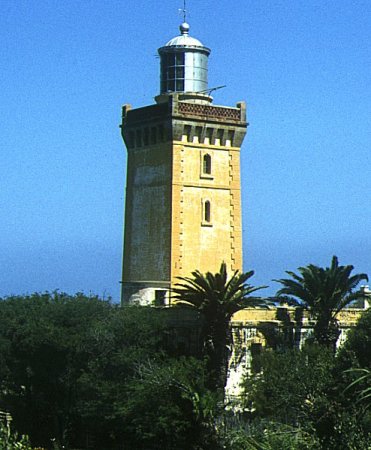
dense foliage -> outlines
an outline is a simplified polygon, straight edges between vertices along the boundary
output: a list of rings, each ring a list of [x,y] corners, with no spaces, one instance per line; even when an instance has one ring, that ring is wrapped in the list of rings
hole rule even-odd
[[[18,436],[18,433],[13,431],[11,427],[11,418],[10,414],[5,414],[0,411],[0,450],[32,450],[31,445],[27,436]]]
[[[186,357],[182,363],[174,358],[181,356],[172,336],[172,330],[165,312],[156,309],[135,307],[122,308],[94,297],[88,298],[79,294],[73,297],[63,294],[47,293],[21,297],[11,297],[0,301],[0,409],[12,414],[15,428],[21,433],[29,435],[33,444],[49,448],[54,445],[76,448],[110,449],[121,448],[124,441],[127,449],[154,448],[183,448],[184,443],[174,443],[174,438],[189,439],[194,435],[191,418],[197,415],[193,410],[192,399],[187,399],[176,381],[176,375],[181,373],[183,382],[187,381],[187,387],[202,390],[203,367],[192,359]],[[152,368],[153,376],[158,382],[151,385],[149,374],[143,376],[143,363]],[[167,374],[170,366],[174,368],[174,381],[169,383],[168,376],[163,378],[163,385],[159,381],[160,374]]]
[[[349,331],[346,341],[340,350],[338,356],[341,361],[344,368],[357,367],[361,367],[371,369],[371,309],[367,309],[362,315],[356,326]]]
[[[0,301],[0,411],[5,411],[13,416],[12,433],[4,422],[0,428],[0,450],[42,448],[50,450],[68,449],[111,450],[222,450],[370,450],[371,416],[369,401],[371,358],[371,310],[366,311],[344,345],[336,355],[325,345],[310,343],[299,350],[286,338],[254,357],[253,372],[246,372],[240,413],[224,409],[217,386],[211,389],[208,363],[202,346],[197,345],[198,337],[205,338],[204,321],[190,310],[132,307],[121,308],[109,302],[79,294],[72,296],[56,293],[7,298]],[[26,438],[19,435],[29,435],[31,445]]]
[[[367,393],[370,388],[370,378],[366,376],[359,380],[359,371],[349,370],[350,367],[358,367],[365,376],[371,365],[370,353],[371,349],[371,310],[368,310],[350,333],[349,339],[336,356],[325,346],[314,344],[305,345],[302,349],[282,349],[278,351],[265,350],[259,357],[258,371],[247,375],[244,384],[245,393],[243,398],[245,410],[249,420],[269,420],[273,423],[291,427],[317,439],[316,448],[327,450],[369,450],[371,441],[371,416],[367,401]]]

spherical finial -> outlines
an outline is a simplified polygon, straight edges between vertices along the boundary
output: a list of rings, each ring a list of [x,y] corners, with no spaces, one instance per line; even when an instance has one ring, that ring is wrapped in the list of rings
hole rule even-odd
[[[184,35],[189,33],[189,31],[190,27],[188,23],[184,22],[180,25],[179,29],[180,27],[181,34],[183,34]]]

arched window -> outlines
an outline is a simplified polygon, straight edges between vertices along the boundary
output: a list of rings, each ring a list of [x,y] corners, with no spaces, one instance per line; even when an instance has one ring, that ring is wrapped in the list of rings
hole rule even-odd
[[[211,173],[211,157],[209,154],[205,154],[203,157],[203,173],[206,174],[210,175]]]
[[[211,205],[209,200],[206,200],[204,203],[204,218],[203,216],[204,222],[209,223],[211,222]]]

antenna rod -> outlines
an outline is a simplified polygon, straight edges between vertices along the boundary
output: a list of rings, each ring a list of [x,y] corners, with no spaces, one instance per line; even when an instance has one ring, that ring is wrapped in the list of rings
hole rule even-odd
[[[223,88],[227,86],[225,85],[221,85],[223,86],[219,86],[211,88],[209,88],[201,91],[195,92],[200,94],[207,93],[210,95],[212,92]]]
[[[183,21],[186,22],[186,12],[187,14],[186,5],[186,0],[183,0]]]

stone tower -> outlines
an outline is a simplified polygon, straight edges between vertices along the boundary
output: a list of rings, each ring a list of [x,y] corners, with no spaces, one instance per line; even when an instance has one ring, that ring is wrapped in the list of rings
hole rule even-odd
[[[237,103],[236,107],[213,106],[207,83],[207,67],[210,50],[189,34],[189,24],[183,23],[180,27],[181,34],[159,49],[161,68],[160,95],[155,98],[156,104],[132,110],[130,105],[123,105],[121,130],[128,154],[122,287],[122,303],[157,304],[171,304],[171,289],[179,276],[189,276],[196,268],[202,272],[218,270],[222,261],[226,262],[229,272],[242,269],[242,238],[240,182],[240,148],[246,132],[246,108],[244,102]]]

